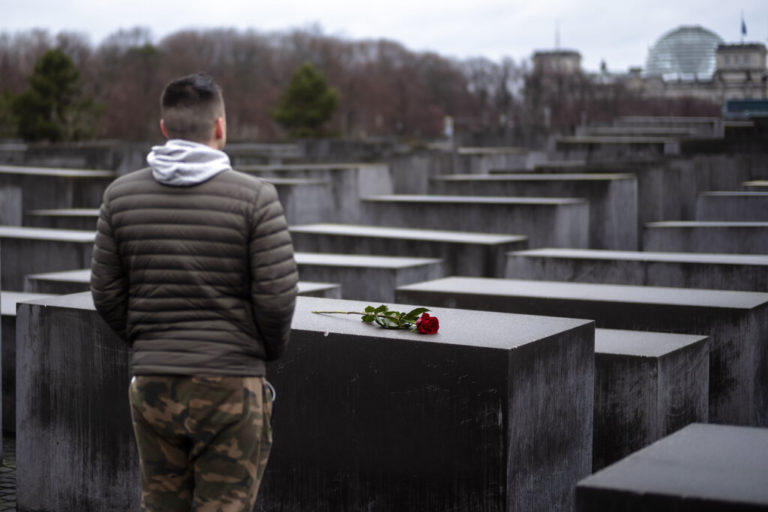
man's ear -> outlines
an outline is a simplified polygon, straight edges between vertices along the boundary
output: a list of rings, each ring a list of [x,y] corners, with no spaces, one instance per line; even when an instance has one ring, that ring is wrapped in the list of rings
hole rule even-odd
[[[169,138],[168,135],[166,127],[163,119],[160,119],[160,128],[163,135],[167,138]]]
[[[215,130],[214,134],[216,140],[224,139],[226,131],[225,122],[223,117],[218,117],[215,122]]]

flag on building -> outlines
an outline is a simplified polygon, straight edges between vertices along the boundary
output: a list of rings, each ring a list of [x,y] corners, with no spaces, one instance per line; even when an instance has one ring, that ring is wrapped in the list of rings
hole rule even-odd
[[[746,24],[742,16],[741,25],[741,32],[744,37],[747,33],[747,29]]]

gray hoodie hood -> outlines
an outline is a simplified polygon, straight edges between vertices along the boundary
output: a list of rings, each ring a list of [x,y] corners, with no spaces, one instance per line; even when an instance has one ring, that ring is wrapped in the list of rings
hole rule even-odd
[[[231,168],[230,160],[227,154],[223,152],[198,143],[179,139],[171,139],[161,146],[154,146],[147,156],[147,161],[152,169],[154,178],[162,184],[174,186],[192,186],[206,181],[218,174]]]

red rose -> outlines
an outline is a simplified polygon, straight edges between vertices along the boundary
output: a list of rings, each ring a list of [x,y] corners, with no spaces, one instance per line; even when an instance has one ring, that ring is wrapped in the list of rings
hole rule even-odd
[[[425,312],[421,316],[416,322],[417,331],[421,334],[437,334],[439,327],[439,322],[437,317],[430,316],[429,314]]]

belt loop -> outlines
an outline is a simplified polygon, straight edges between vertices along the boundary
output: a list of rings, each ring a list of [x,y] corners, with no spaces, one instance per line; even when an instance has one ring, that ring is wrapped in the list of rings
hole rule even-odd
[[[264,381],[267,388],[269,389],[271,397],[271,401],[274,403],[276,400],[277,394],[275,389],[273,385],[265,378]]]

